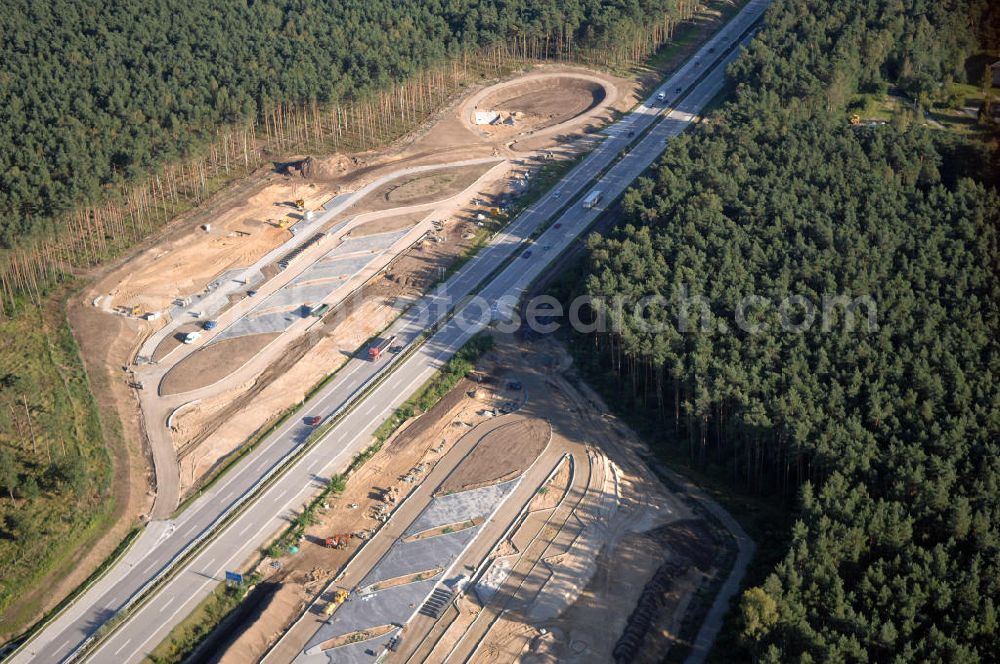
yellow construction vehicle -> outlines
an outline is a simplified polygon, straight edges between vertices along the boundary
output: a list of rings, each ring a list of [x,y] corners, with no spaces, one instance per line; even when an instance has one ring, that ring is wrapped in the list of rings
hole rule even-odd
[[[851,116],[850,120],[850,124],[853,125],[860,125],[861,121],[861,117],[857,114],[855,114]]]
[[[132,305],[129,309],[129,314],[135,317],[139,317],[143,316],[145,312],[144,312],[143,308],[139,305]]]
[[[297,199],[295,202],[295,207],[299,210],[303,210],[305,205],[305,203],[304,199]]]
[[[284,229],[288,227],[290,222],[291,221],[287,218],[282,218],[278,223],[279,228]]]
[[[337,590],[332,599],[323,610],[323,614],[328,617],[334,612],[339,605],[346,601],[348,595],[347,591],[341,590]]]

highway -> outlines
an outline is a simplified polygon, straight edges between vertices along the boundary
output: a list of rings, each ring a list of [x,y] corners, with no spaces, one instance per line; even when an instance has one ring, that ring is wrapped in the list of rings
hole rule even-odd
[[[276,430],[173,521],[152,521],[125,557],[79,599],[15,654],[13,662],[59,662],[73,657],[98,628],[138,596],[173,563],[251,495],[254,504],[226,524],[151,597],[145,600],[91,656],[93,662],[138,662],[223,579],[223,572],[242,563],[317,491],[323,478],[343,468],[371,439],[372,431],[491,318],[479,305],[462,306],[454,318],[413,352],[373,362],[352,359],[294,418]],[[617,196],[660,155],[667,139],[682,132],[725,83],[724,68],[736,53],[729,53],[696,85],[705,70],[755,22],[767,7],[767,0],[752,0],[644,103],[620,121],[637,135],[622,130],[604,140],[557,185],[522,214],[437,290],[418,302],[388,330],[404,346],[417,338],[431,323],[443,319],[454,303],[473,291],[574,196],[584,192],[591,180],[613,163],[598,185],[608,202]],[[585,210],[576,202],[537,239],[529,258],[517,257],[479,292],[489,302],[520,294],[560,251],[576,239],[600,213],[599,209]],[[343,410],[394,362],[397,366],[387,380],[372,388],[365,399],[344,414],[329,433],[285,469],[282,463],[295,454],[312,431],[301,419],[313,415],[328,417]],[[286,474],[256,496],[255,489],[281,468]],[[654,100],[663,91],[671,111],[645,135],[666,108]],[[630,142],[636,143],[626,157],[614,163]]]
[[[495,157],[403,168],[375,180],[351,193],[338,196],[325,212],[301,229],[296,225],[293,239],[278,246],[234,278],[217,280],[223,284],[197,304],[174,311],[176,318],[146,341],[140,354],[150,358],[160,342],[190,320],[190,309],[200,309],[219,323],[217,329],[193,344],[180,344],[155,362],[142,364],[134,369],[137,380],[158,388],[137,391],[146,424],[145,431],[154,465],[156,481],[156,496],[150,519],[168,519],[178,506],[180,495],[180,470],[169,423],[170,412],[191,401],[209,398],[218,392],[222,381],[190,391],[167,395],[160,394],[161,381],[178,363],[203,347],[266,301],[268,296],[281,290],[312,265],[313,261],[330,250],[329,244],[321,241],[303,253],[295,264],[262,283],[264,268],[295,248],[302,245],[330,220],[390,181],[409,175],[449,167],[458,167],[502,162]],[[308,329],[317,319],[309,317],[298,321],[284,332],[280,342],[259,353],[251,361],[225,378],[229,387],[241,380],[247,381],[263,370],[285,346]],[[460,193],[452,197],[424,204],[356,214],[337,224],[338,231],[329,237],[336,242],[336,237],[367,221],[381,216],[422,211],[432,212],[460,197]],[[246,289],[245,281],[257,289],[257,297],[241,299],[220,314],[215,313],[231,295]],[[341,287],[345,292],[356,286],[349,280]],[[330,293],[339,302],[342,290],[338,288]],[[220,293],[213,308],[209,299]],[[420,222],[430,229],[430,221]]]

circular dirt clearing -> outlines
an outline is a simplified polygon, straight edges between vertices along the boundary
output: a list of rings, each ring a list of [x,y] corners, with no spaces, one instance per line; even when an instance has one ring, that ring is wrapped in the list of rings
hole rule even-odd
[[[568,75],[550,75],[519,80],[493,87],[475,104],[475,110],[500,114],[500,120],[495,124],[480,125],[481,130],[492,131],[508,128],[521,133],[528,131],[536,131],[566,122],[589,111],[604,102],[608,94],[606,87],[594,78]],[[504,124],[511,117],[513,124]]]
[[[226,339],[199,349],[176,364],[161,380],[159,390],[161,396],[180,394],[208,386],[224,378],[243,365],[277,337],[281,333],[268,333]]]
[[[516,416],[513,420],[492,427],[481,425],[465,435],[481,437],[476,446],[448,476],[437,491],[438,495],[479,488],[515,478],[527,469],[547,446],[551,437],[551,427],[546,421]]]

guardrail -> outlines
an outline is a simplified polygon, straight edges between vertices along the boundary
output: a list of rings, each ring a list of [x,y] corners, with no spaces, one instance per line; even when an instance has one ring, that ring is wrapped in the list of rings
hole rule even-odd
[[[311,436],[306,442],[283,456],[249,488],[170,560],[157,574],[130,596],[120,610],[68,656],[65,661],[73,661],[84,655],[114,632],[115,628],[123,622],[130,612],[147,599],[146,595],[162,583],[175,575],[179,564],[197,553],[203,543],[216,533],[225,523],[242,514],[246,506],[268,485],[291,467],[291,462],[303,454],[330,433],[327,429],[318,435]],[[516,259],[524,245],[530,244],[533,236],[529,236],[510,249],[509,255],[493,270],[471,288],[469,292],[432,325],[410,342],[402,352],[389,358],[380,371],[370,376],[351,392],[329,421],[333,425],[354,409],[365,395],[382,383],[392,373],[391,369],[417,351],[429,337],[438,331],[456,315],[468,301],[501,271],[505,269]],[[726,48],[721,50],[701,72],[700,76],[684,90],[682,98],[701,82],[723,57],[739,45],[742,39],[756,27],[756,20]],[[618,160],[614,159],[585,183],[575,195],[548,217],[549,224],[542,226],[543,231],[561,215],[596,181],[603,177]],[[628,150],[645,138],[649,131],[667,116],[661,111],[641,134],[625,144],[622,150]],[[592,221],[581,233],[592,226]],[[27,641],[14,652],[24,647]],[[532,210],[530,205],[524,212]],[[101,630],[110,625],[106,631]]]

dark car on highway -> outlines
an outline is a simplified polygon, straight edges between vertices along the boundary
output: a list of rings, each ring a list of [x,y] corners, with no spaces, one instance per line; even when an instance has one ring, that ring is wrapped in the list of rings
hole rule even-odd
[[[305,424],[312,426],[316,426],[321,422],[322,418],[319,416],[312,416],[305,418]]]

